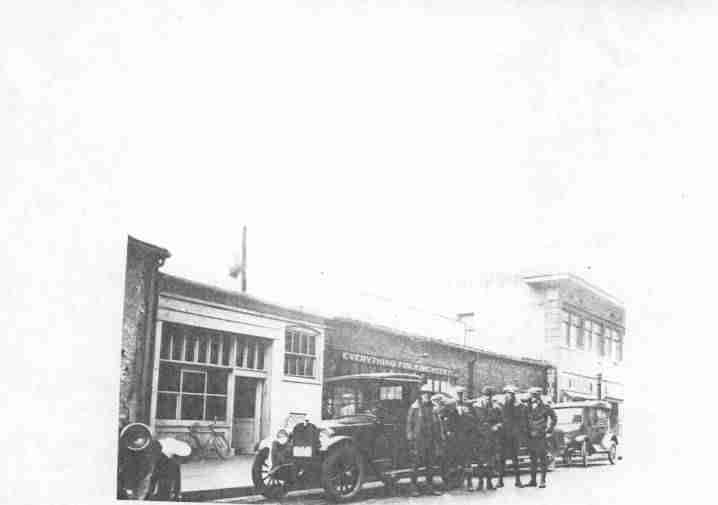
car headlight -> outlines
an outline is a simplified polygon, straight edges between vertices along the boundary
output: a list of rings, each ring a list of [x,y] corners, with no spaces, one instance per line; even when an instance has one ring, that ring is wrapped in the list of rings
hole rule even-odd
[[[319,440],[322,447],[326,447],[328,443],[330,438],[334,435],[334,431],[330,428],[322,428],[319,433]]]
[[[289,440],[289,436],[285,429],[281,429],[277,432],[276,437],[276,441],[281,445],[285,445]]]

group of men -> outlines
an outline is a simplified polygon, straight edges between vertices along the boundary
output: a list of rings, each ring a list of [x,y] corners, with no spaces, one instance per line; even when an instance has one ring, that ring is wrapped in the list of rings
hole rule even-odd
[[[483,395],[478,401],[470,402],[466,397],[465,388],[456,389],[456,400],[433,394],[429,385],[421,387],[421,396],[409,408],[406,429],[412,466],[411,491],[412,496],[419,496],[418,478],[420,468],[425,468],[426,486],[424,490],[427,494],[438,495],[449,486],[451,470],[458,470],[461,485],[465,484],[468,491],[494,490],[503,486],[507,460],[512,459],[516,487],[524,487],[519,472],[518,450],[525,441],[529,451],[531,466],[531,479],[526,486],[545,488],[548,462],[548,441],[556,424],[556,416],[552,408],[542,400],[540,388],[531,388],[526,403],[517,399],[517,389],[509,385],[504,388],[504,402],[499,402],[492,387],[485,387],[482,391]],[[443,487],[434,486],[434,466],[440,467]],[[535,480],[540,466],[540,481]],[[492,480],[495,476],[499,478],[495,486]],[[477,487],[473,486],[474,478],[478,478]]]

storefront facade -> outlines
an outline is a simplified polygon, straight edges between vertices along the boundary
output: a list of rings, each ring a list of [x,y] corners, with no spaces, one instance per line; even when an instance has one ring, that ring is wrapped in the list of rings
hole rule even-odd
[[[324,366],[324,378],[361,373],[380,372],[397,372],[414,373],[425,378],[434,390],[453,394],[457,385],[468,388],[470,396],[477,396],[483,386],[491,386],[499,390],[507,384],[513,384],[522,389],[536,386],[549,391],[549,378],[556,372],[550,364],[536,360],[516,358],[426,337],[408,334],[401,331],[352,319],[337,318],[327,320],[327,333]]]
[[[251,452],[256,442],[274,432],[289,415],[319,420],[320,415],[324,337],[324,320],[317,316],[267,303],[241,293],[228,291],[167,275],[161,275],[156,327],[150,423],[157,434],[187,439],[191,425],[198,425],[200,432],[209,437],[209,425],[214,424],[217,431],[222,432],[236,452]]]

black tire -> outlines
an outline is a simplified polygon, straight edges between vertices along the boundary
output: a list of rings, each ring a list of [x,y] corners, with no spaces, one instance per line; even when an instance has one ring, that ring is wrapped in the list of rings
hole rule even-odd
[[[268,475],[271,468],[271,462],[269,459],[269,448],[263,448],[257,454],[254,459],[252,467],[252,479],[255,490],[267,498],[272,499],[278,499],[285,495],[287,491],[287,483],[278,479],[273,478]]]
[[[322,464],[321,473],[321,483],[329,499],[336,502],[342,502],[350,500],[355,497],[360,490],[365,480],[365,467],[361,453],[353,445],[343,445],[332,450]]]
[[[231,454],[231,449],[223,434],[219,434],[212,439],[213,446],[218,456],[223,460],[228,458]]]
[[[608,460],[611,465],[615,465],[618,458],[617,457],[617,445],[615,442],[611,442],[611,446],[609,447],[608,456]]]
[[[585,469],[588,465],[588,441],[584,440],[581,446],[581,464]]]

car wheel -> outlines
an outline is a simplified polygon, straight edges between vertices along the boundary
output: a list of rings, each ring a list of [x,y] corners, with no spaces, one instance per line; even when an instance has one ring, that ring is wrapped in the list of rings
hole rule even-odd
[[[223,435],[217,435],[213,440],[213,445],[216,452],[220,459],[227,459],[231,454],[231,450],[229,445],[227,441]]]
[[[581,463],[583,467],[587,467],[588,465],[588,441],[586,440],[582,443],[581,448]]]
[[[330,452],[324,461],[322,465],[321,477],[322,485],[329,498],[336,502],[346,501],[352,499],[360,490],[365,478],[365,470],[360,452],[354,447],[350,445],[343,445]]]
[[[617,460],[617,444],[614,442],[612,442],[609,448],[608,454],[608,458],[609,462],[611,465],[615,465]]]
[[[287,483],[270,474],[271,466],[271,462],[269,458],[269,448],[263,448],[256,454],[252,467],[252,478],[255,489],[264,496],[271,499],[276,499],[285,495],[287,491]]]

